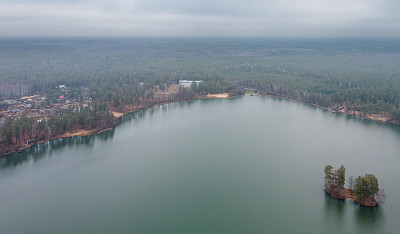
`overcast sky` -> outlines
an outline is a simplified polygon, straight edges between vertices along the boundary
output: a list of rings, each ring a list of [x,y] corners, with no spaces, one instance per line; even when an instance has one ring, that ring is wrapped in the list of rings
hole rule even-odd
[[[87,36],[91,37],[104,36],[117,36],[140,37],[144,36],[183,37],[400,37],[400,0],[227,0],[0,0],[0,36]]]

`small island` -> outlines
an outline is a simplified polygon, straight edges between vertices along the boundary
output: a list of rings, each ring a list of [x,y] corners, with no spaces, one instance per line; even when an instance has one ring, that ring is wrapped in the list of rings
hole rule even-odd
[[[385,201],[386,196],[384,190],[379,188],[377,178],[372,174],[365,174],[365,176],[358,176],[355,180],[352,175],[349,179],[348,188],[344,188],[345,180],[345,168],[342,164],[339,169],[333,171],[333,167],[330,165],[326,165],[324,171],[325,177],[325,186],[324,191],[329,195],[334,198],[343,200],[348,199],[352,199],[356,203],[366,207],[376,207],[383,204]]]

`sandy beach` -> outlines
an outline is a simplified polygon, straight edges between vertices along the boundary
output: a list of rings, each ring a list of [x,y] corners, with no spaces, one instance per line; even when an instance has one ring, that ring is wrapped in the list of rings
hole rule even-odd
[[[125,114],[119,112],[113,111],[112,112],[115,118],[119,118]]]
[[[210,94],[206,95],[206,98],[227,98],[229,97],[229,93],[223,93],[221,94]]]

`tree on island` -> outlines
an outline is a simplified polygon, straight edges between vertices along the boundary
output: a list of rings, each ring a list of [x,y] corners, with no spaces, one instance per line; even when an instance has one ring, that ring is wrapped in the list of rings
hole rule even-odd
[[[384,189],[379,189],[379,192],[375,195],[374,196],[374,200],[380,205],[384,204],[386,197]]]
[[[330,165],[327,165],[324,170],[325,175],[324,179],[325,177],[325,190],[330,190],[328,191],[332,192],[332,186],[334,182],[334,174],[332,170],[334,168]]]
[[[353,175],[349,179],[349,189],[344,188],[345,180],[345,173],[346,169],[343,165],[338,169],[333,171],[333,167],[331,165],[327,165],[324,170],[325,176],[325,187],[324,191],[328,194],[336,198],[341,199],[345,199],[349,198],[353,199],[357,203],[366,206],[372,207],[383,204],[385,201],[386,196],[383,189],[379,189],[378,182],[377,178],[372,174],[367,174],[363,177],[359,176],[354,180]]]
[[[367,174],[363,177],[359,176],[358,177],[355,181],[355,191],[354,191],[356,196],[359,201],[364,201],[365,199],[372,198],[379,204],[383,204],[385,201],[385,197],[386,197],[385,193],[383,189],[379,189],[378,181],[376,177],[372,174]]]
[[[354,187],[355,181],[353,176],[350,176],[348,179],[349,182],[348,189],[353,190],[354,190]]]
[[[332,165],[327,165],[324,170],[325,176],[325,190],[332,194],[333,192],[334,194],[339,195],[345,183],[345,168],[343,165],[338,169],[334,171],[331,170],[333,169]]]
[[[345,182],[345,170],[346,170],[344,166],[345,165],[341,165],[341,167],[339,169],[335,170],[335,178],[334,176],[336,186],[338,186],[341,190],[344,186]]]

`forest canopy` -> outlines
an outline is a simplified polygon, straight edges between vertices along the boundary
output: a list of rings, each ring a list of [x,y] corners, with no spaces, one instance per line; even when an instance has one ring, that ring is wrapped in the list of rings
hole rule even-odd
[[[78,129],[106,128],[114,124],[112,111],[127,112],[155,104],[174,101],[189,100],[202,95],[218,93],[230,93],[231,97],[243,94],[243,90],[254,90],[260,94],[273,95],[291,98],[337,111],[365,117],[376,115],[379,121],[400,125],[400,49],[399,40],[379,39],[200,39],[144,38],[105,39],[75,38],[60,39],[54,38],[34,38],[12,39],[2,38],[0,42],[0,111],[8,110],[0,120],[0,153],[8,150],[10,144],[22,143],[27,140],[47,138]],[[31,108],[30,112],[40,113],[45,118],[38,118],[33,122],[27,116],[21,117],[18,109],[11,110],[8,105],[22,96],[37,95],[42,98],[40,102],[32,103],[21,101],[19,108]],[[197,85],[185,88],[178,86],[179,80],[202,81]],[[7,116],[17,116],[16,119],[4,121]]]
[[[122,99],[143,82],[147,88],[159,85],[177,83],[180,79],[206,81],[197,92],[204,93],[228,92],[238,84],[259,89],[269,93],[300,99],[325,106],[345,106],[354,110],[369,113],[385,113],[396,121],[400,119],[400,41],[385,39],[199,39],[37,39],[2,40],[0,47],[0,83],[0,99],[9,99],[31,94],[51,94],[57,85],[64,84],[76,90],[72,95],[79,96],[81,87],[89,87],[89,94],[106,101],[111,98]]]

